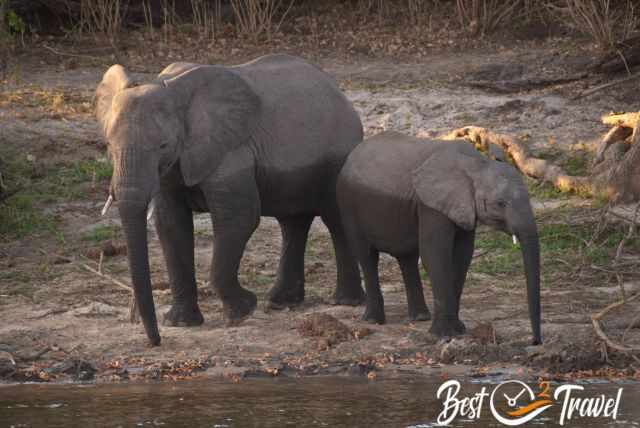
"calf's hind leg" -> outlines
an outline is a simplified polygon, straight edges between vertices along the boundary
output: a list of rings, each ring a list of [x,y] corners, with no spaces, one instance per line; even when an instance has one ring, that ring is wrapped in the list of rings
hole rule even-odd
[[[406,291],[408,308],[408,313],[410,321],[425,321],[431,319],[431,315],[425,301],[422,283],[419,273],[418,264],[418,254],[397,258],[401,269]]]

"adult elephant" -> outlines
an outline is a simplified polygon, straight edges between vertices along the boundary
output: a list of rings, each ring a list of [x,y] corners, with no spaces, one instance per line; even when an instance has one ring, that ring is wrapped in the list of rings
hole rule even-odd
[[[410,317],[415,320],[429,320],[431,315],[425,303],[418,267],[419,256],[431,280],[434,299],[434,314],[430,332],[440,336],[463,334],[466,328],[459,318],[460,299],[474,249],[476,224],[485,224],[520,239],[526,278],[528,303],[534,343],[541,343],[540,322],[540,261],[538,233],[527,190],[519,173],[508,164],[487,159],[466,142],[445,142],[413,138],[389,131],[365,141],[350,154],[338,179],[337,190],[339,205],[349,240],[363,270],[367,294],[365,320],[377,323],[385,323],[384,305],[378,278],[378,255],[381,250],[398,258],[405,283]]]
[[[151,345],[158,345],[160,341],[151,289],[146,229],[146,214],[152,200],[156,206],[156,228],[167,266],[173,298],[172,306],[163,319],[166,326],[189,326],[203,324],[203,318],[198,306],[194,262],[193,212],[210,212],[214,231],[211,282],[223,303],[224,317],[228,324],[235,324],[252,313],[256,305],[256,295],[240,286],[237,276],[239,265],[246,243],[258,225],[261,216],[276,217],[282,230],[282,251],[276,282],[269,294],[270,305],[281,308],[304,300],[304,254],[308,231],[315,216],[321,216],[330,231],[335,249],[338,275],[334,301],[339,304],[357,305],[364,300],[357,264],[348,249],[335,198],[336,179],[346,157],[363,138],[362,126],[357,113],[329,75],[301,59],[284,55],[269,55],[239,66],[229,67],[179,63],[168,66],[153,82],[136,86],[122,66],[114,65],[105,74],[96,91],[97,116],[102,125],[114,167],[107,207],[113,199],[117,202],[128,247],[129,268],[141,318]]]

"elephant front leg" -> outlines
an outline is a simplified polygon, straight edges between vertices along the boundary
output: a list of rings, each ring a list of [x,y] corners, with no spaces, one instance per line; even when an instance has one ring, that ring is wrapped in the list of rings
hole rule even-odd
[[[456,301],[457,305],[456,312],[459,314],[461,298],[469,267],[472,261],[474,249],[475,231],[467,231],[459,228],[456,233],[453,258],[455,279],[454,280],[456,292]]]
[[[282,246],[280,262],[275,285],[268,293],[268,307],[274,309],[283,309],[303,302],[305,295],[304,282],[304,258],[308,232],[314,216],[310,215],[301,215],[284,218],[278,218],[282,234]]]
[[[197,289],[194,264],[194,242],[192,213],[184,200],[177,195],[169,193],[161,193],[156,199],[157,208],[155,214],[155,224],[167,267],[173,300],[171,308],[164,316],[163,324],[169,326],[195,326],[200,325],[205,322],[198,306]]]
[[[407,298],[409,319],[412,321],[426,321],[431,319],[431,315],[425,301],[422,283],[419,272],[418,265],[418,254],[409,256],[398,259],[405,285]]]
[[[458,292],[455,281],[454,264],[453,258],[454,254],[454,243],[456,227],[449,219],[438,213],[433,212],[426,216],[420,216],[420,256],[424,266],[431,280],[434,300],[434,312],[432,324],[430,331],[435,335],[441,337],[449,337],[463,334],[466,330],[464,324],[458,318]]]

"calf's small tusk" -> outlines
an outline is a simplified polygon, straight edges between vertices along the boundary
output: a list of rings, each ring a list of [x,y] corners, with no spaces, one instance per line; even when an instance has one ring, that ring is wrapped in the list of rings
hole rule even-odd
[[[155,204],[154,200],[152,200],[149,205],[147,213],[147,221],[150,221],[153,215],[155,208]]]
[[[111,206],[113,201],[113,196],[111,195],[109,195],[107,200],[106,200],[105,204],[102,209],[101,214],[103,216],[105,215]]]
[[[518,243],[518,240],[515,234],[512,235],[513,243],[515,245],[519,244]]]

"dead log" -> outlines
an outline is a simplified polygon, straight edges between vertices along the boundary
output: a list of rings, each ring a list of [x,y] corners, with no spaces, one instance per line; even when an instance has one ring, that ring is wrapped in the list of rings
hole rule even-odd
[[[602,116],[601,120],[603,124],[611,126],[619,126],[632,129],[635,129],[637,124],[640,117],[640,113],[636,112],[632,112],[630,113],[614,113]]]
[[[635,37],[616,43],[615,50],[606,54],[597,60],[588,70],[603,73],[613,73],[623,71],[629,71],[631,68],[640,63],[640,37]]]
[[[524,174],[530,177],[549,182],[562,191],[571,191],[581,194],[593,195],[595,191],[589,177],[575,176],[569,175],[560,167],[546,160],[532,156],[527,146],[513,137],[503,134],[497,134],[480,127],[468,126],[449,132],[439,138],[444,140],[467,139],[482,151],[487,152],[491,144],[495,144],[503,149],[514,162],[515,166]]]
[[[487,90],[502,94],[508,94],[545,88],[562,84],[572,83],[586,78],[589,74],[583,73],[577,75],[566,77],[545,79],[543,78],[521,79],[513,80],[486,81],[481,80],[477,81],[470,81],[464,83],[469,86],[480,89]]]
[[[512,136],[494,133],[481,127],[469,126],[454,130],[439,137],[444,140],[466,139],[475,145],[477,149],[491,156],[493,144],[500,147],[524,175],[547,182],[562,191],[573,192],[585,196],[602,196],[614,203],[628,203],[640,200],[640,149],[638,125],[640,118],[640,112],[632,112],[605,115],[601,118],[603,123],[613,127],[604,137],[597,148],[589,176],[573,176],[566,173],[561,167],[546,160],[534,157],[523,142]]]
[[[628,146],[624,148],[625,153],[620,161],[614,162],[607,168],[601,168],[607,184],[606,192],[610,201],[617,203],[631,202],[640,200],[640,150],[638,126],[640,118],[640,113],[636,112],[629,113],[611,114],[602,117],[602,122],[613,127],[602,141],[600,149],[603,157],[613,142],[623,142]]]

